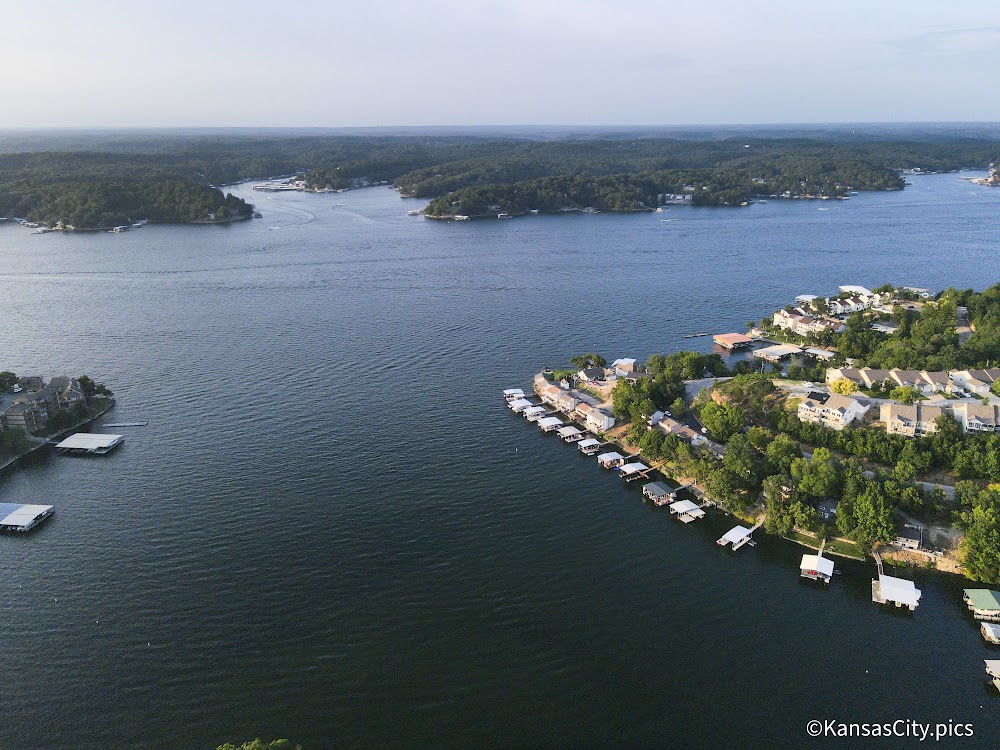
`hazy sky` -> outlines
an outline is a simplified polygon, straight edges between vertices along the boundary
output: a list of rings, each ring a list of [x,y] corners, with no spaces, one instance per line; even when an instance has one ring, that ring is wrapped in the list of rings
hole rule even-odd
[[[1000,121],[995,83],[1000,64],[1000,1],[991,0],[845,0],[823,4],[801,0],[669,2],[665,0],[335,0],[147,1],[141,0],[0,0],[0,69],[5,71],[0,99],[0,127],[73,126],[329,126],[543,124],[647,124],[917,121]]]

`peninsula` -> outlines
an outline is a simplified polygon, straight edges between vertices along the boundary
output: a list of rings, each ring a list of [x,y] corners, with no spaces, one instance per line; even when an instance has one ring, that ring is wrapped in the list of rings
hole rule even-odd
[[[0,147],[0,215],[53,229],[106,229],[131,226],[138,222],[219,224],[251,218],[255,207],[217,187],[250,180],[269,180],[261,189],[331,192],[375,185],[394,185],[403,197],[431,198],[425,214],[428,218],[507,217],[528,213],[619,212],[647,211],[670,203],[738,207],[757,199],[847,198],[857,191],[903,189],[903,175],[984,167],[1000,154],[1000,143],[987,137],[943,139],[933,132],[900,135],[881,131],[823,130],[809,134],[753,129],[749,131],[679,133],[607,132],[552,136],[499,137],[494,134],[440,135],[182,135],[174,133],[28,134],[7,139]]]

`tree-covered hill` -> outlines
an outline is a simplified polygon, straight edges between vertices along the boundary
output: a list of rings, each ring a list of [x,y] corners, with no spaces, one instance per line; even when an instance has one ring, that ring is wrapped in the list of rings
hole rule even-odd
[[[693,203],[736,206],[755,195],[840,195],[848,189],[867,190],[902,187],[898,169],[915,168],[932,171],[985,167],[1000,156],[1000,142],[983,137],[946,137],[936,130],[921,141],[915,131],[879,140],[869,133],[857,138],[819,131],[816,137],[738,136],[731,131],[721,138],[710,132],[662,137],[623,132],[534,137],[502,137],[495,134],[436,135],[188,134],[143,132],[0,134],[0,215],[99,227],[144,218],[164,222],[198,221],[213,213],[247,213],[251,207],[218,191],[212,186],[299,173],[311,188],[345,189],[374,182],[393,182],[403,195],[434,198],[429,214],[489,214],[494,206],[511,211],[589,207],[624,212],[654,205],[659,195],[694,186]]]

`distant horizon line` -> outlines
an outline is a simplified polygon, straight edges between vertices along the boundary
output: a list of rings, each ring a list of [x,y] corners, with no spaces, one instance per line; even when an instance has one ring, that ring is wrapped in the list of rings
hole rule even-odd
[[[581,131],[713,129],[806,128],[826,128],[847,129],[854,128],[957,127],[1000,127],[1000,120],[890,120],[886,121],[833,121],[730,123],[697,122],[674,124],[545,124],[533,123],[511,124],[361,125],[60,125],[0,126],[0,133],[13,133],[67,131],[87,132],[104,131],[343,131],[445,130],[449,131],[506,130],[572,130]]]

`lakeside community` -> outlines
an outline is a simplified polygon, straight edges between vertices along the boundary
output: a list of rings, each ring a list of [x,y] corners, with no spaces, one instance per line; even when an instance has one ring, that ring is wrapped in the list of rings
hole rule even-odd
[[[54,377],[47,381],[41,376],[18,377],[10,371],[0,372],[0,472],[10,469],[24,457],[37,451],[52,449],[59,453],[79,455],[106,455],[125,442],[122,435],[76,432],[111,409],[115,403],[110,390],[86,376],[75,378],[64,375]],[[55,506],[34,504],[4,503],[0,494],[0,532],[24,533],[36,528],[54,514]]]
[[[846,285],[831,297],[804,295],[743,333],[715,333],[713,353],[682,352],[650,356],[644,365],[632,357],[607,361],[592,352],[572,358],[568,369],[544,369],[534,376],[531,393],[513,387],[503,392],[509,408],[619,474],[625,482],[641,482],[644,498],[687,524],[699,520],[713,507],[735,517],[740,522],[717,541],[723,547],[754,546],[753,534],[761,529],[814,549],[801,557],[800,576],[826,585],[833,579],[836,555],[876,561],[877,573],[872,582],[872,601],[914,611],[922,596],[911,580],[885,572],[887,565],[933,568],[1000,585],[1000,434],[1000,371],[986,355],[994,349],[993,318],[1000,320],[1000,289],[933,294],[927,289],[887,286],[876,291]],[[969,587],[963,596],[987,643],[1000,645],[1000,591]],[[867,361],[933,362],[970,361],[969,351],[979,367],[869,367]],[[918,356],[894,355],[924,346],[922,336],[942,339]],[[1000,662],[987,664],[994,683],[1000,689]],[[865,340],[864,356],[845,356],[859,340]]]

